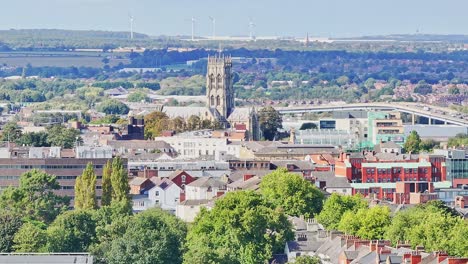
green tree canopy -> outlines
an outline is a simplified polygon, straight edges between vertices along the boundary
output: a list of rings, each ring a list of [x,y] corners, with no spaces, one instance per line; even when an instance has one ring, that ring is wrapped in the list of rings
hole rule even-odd
[[[289,172],[284,167],[266,175],[262,180],[260,187],[261,194],[275,206],[282,209],[287,215],[298,216],[312,217],[320,212],[323,202],[324,196],[319,189],[299,175]]]
[[[74,205],[76,209],[94,209],[97,207],[96,194],[96,180],[97,178],[94,169],[93,165],[90,161],[87,165],[82,175],[77,177],[75,184],[75,196]]]
[[[292,263],[299,264],[321,264],[322,262],[320,258],[316,256],[298,256],[300,257],[296,257],[295,261]]]
[[[407,153],[411,152],[412,153],[419,153],[421,145],[421,140],[419,135],[416,131],[412,131],[408,136],[404,144],[404,148]]]
[[[47,240],[46,226],[44,223],[37,221],[30,221],[23,224],[14,237],[14,248],[16,252],[47,252],[47,246],[46,248]]]
[[[113,99],[109,99],[104,101],[97,106],[97,110],[104,113],[109,114],[125,115],[128,114],[129,110],[130,110],[128,106],[125,104],[117,100]]]
[[[96,241],[96,223],[93,218],[93,214],[91,211],[81,210],[75,210],[73,211],[68,211],[58,216],[56,220],[51,224],[47,230],[48,241],[47,246],[49,252],[88,252],[90,245]]]
[[[271,258],[272,254],[283,251],[285,242],[294,238],[290,223],[285,214],[278,210],[272,209],[271,205],[259,194],[250,191],[228,192],[225,197],[216,201],[214,208],[209,211],[203,209],[197,217],[187,236],[187,251],[184,257],[184,263],[263,263]]]
[[[0,252],[12,252],[13,241],[15,234],[19,230],[23,223],[19,214],[2,210],[0,212]]]
[[[182,263],[183,246],[187,231],[186,225],[174,216],[159,209],[149,209],[130,218],[123,235],[115,237],[110,240],[109,250],[103,254],[108,264],[119,263],[136,263],[141,264],[164,263]]]
[[[17,140],[21,137],[22,133],[20,128],[19,127],[16,122],[9,122],[3,126],[2,131],[2,136],[1,141],[8,141],[13,142]]]
[[[391,222],[390,209],[385,206],[377,206],[367,209],[360,209],[355,213],[351,211],[348,211],[344,213],[338,226],[339,230],[348,234],[355,235],[361,238],[366,239],[383,239],[386,231]]]
[[[360,209],[364,209],[368,207],[367,203],[362,197],[358,195],[352,196],[346,196],[333,193],[325,202],[322,210],[318,216],[317,215],[317,220],[328,229],[333,230],[337,230],[342,217],[345,212],[350,211],[354,213]]]
[[[28,218],[42,221],[47,223],[53,221],[56,217],[58,215],[67,209],[69,202],[69,198],[56,195],[53,191],[59,189],[59,185],[55,177],[37,169],[34,169],[21,175],[20,178],[19,187],[10,187],[3,191],[0,196],[0,207],[5,210],[14,212]]]
[[[163,112],[159,111],[155,111],[149,114],[148,114],[144,117],[145,125],[145,129],[144,133],[146,139],[154,139],[154,137],[160,136],[162,132],[163,131],[167,129],[169,124],[169,119],[167,115]]]
[[[424,246],[427,251],[441,250],[445,251],[454,256],[468,257],[468,241],[466,238],[468,234],[468,223],[439,201],[435,201],[402,211],[398,212],[393,219],[386,233],[386,238],[395,244],[401,241],[410,241],[411,245],[415,246],[420,245]]]
[[[451,147],[455,147],[468,146],[468,134],[464,133],[466,134],[458,134],[454,137],[453,138],[449,138],[448,142],[448,146]]]
[[[50,146],[58,146],[64,148],[72,148],[76,145],[77,141],[78,143],[82,142],[82,140],[80,136],[80,131],[76,129],[70,128],[66,128],[60,125],[54,125],[47,128],[47,141]]]
[[[277,111],[273,108],[274,107],[268,106],[261,109],[258,114],[259,115],[259,119],[260,127],[262,131],[264,138],[268,140],[273,140],[275,137],[279,128],[282,128],[282,120],[281,116],[278,111]]]
[[[426,95],[432,93],[432,85],[428,84],[426,81],[422,80],[421,82],[420,80],[414,89],[414,92],[419,94]]]
[[[150,100],[150,99],[147,95],[147,94],[142,91],[137,91],[128,95],[127,100],[129,102],[149,102]]]

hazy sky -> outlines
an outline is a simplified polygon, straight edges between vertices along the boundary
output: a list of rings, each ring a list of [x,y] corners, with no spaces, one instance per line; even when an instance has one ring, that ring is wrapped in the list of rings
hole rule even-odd
[[[217,35],[248,35],[250,17],[256,25],[256,35],[269,36],[304,36],[308,31],[311,36],[338,37],[400,33],[415,33],[418,28],[421,33],[452,34],[468,34],[468,0],[0,0],[0,29],[21,28],[52,28],[106,30],[129,30],[129,13],[135,17],[135,31],[153,35],[189,35],[191,31],[190,17],[197,18],[196,35],[211,35],[211,23],[208,16],[213,15],[216,19]]]

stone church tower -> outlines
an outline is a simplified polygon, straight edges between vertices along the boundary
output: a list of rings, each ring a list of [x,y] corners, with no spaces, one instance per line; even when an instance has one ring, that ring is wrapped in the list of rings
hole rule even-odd
[[[234,110],[235,105],[234,102],[234,90],[233,86],[232,63],[231,57],[217,56],[212,57],[208,57],[207,76],[207,80],[206,91],[208,106],[213,113],[221,122],[225,122]]]

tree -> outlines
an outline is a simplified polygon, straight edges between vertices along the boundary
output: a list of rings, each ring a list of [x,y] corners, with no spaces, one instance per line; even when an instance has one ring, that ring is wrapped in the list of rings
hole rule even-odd
[[[19,127],[16,122],[9,122],[3,126],[2,131],[2,137],[1,141],[8,141],[13,142],[17,140],[21,137],[22,133],[20,128]]]
[[[267,201],[269,201],[275,206],[282,209],[287,215],[298,216],[312,217],[320,212],[324,197],[320,190],[300,176],[296,174],[288,172],[284,167],[266,175],[262,180],[260,187],[260,191]]]
[[[96,174],[95,174],[93,165],[90,161],[84,171],[82,175],[77,177],[75,185],[75,203],[74,205],[76,209],[94,209],[97,207],[96,196]]]
[[[342,217],[345,212],[350,211],[354,213],[361,209],[367,208],[368,206],[367,202],[359,195],[351,196],[345,196],[334,193],[325,201],[322,210],[318,216],[317,215],[317,220],[329,230],[337,230]]]
[[[320,264],[322,263],[320,258],[316,256],[298,256],[300,257],[296,257],[294,262],[292,263],[299,264]]]
[[[202,209],[189,232],[187,238],[186,252],[184,256],[184,263],[263,263],[271,258],[272,254],[283,251],[285,242],[291,240],[293,236],[290,223],[285,214],[278,210],[273,209],[269,203],[260,195],[251,191],[228,192],[223,198],[217,200],[212,210]]]
[[[49,252],[88,252],[89,246],[96,241],[96,224],[91,211],[81,210],[76,210],[72,211],[68,211],[58,216],[56,220],[51,224],[47,230],[47,238],[48,236],[47,248]]]
[[[408,136],[404,144],[404,148],[407,153],[419,153],[420,149],[421,141],[419,134],[415,131],[412,131]]]
[[[147,95],[147,94],[141,91],[136,91],[138,92],[134,92],[128,95],[127,100],[129,102],[149,102],[150,100],[150,99]]]
[[[145,125],[145,129],[144,133],[146,139],[154,139],[154,137],[160,136],[162,132],[163,131],[168,129],[170,122],[169,118],[164,112],[158,111],[154,111],[144,117]]]
[[[270,140],[274,140],[275,137],[279,128],[282,128],[282,119],[278,111],[276,111],[273,107],[269,106],[262,108],[259,112],[259,119],[260,127],[265,138],[265,139]]]
[[[307,122],[309,123],[303,123],[299,129],[300,130],[316,129],[317,129],[317,125],[315,123],[311,123]]]
[[[187,231],[186,225],[174,216],[159,209],[149,209],[130,218],[123,235],[113,238],[109,242],[109,250],[104,253],[104,257],[109,264],[116,263],[137,263],[141,264],[164,263],[182,263],[183,246]]]
[[[2,210],[0,213],[0,252],[11,252],[12,250],[14,236],[20,228],[22,224],[21,216],[19,214]]]
[[[46,173],[36,169],[24,173],[20,176],[19,187],[10,187],[4,190],[0,196],[0,208],[19,214],[30,219],[42,221],[46,223],[50,223],[61,213],[67,210],[69,202],[69,198],[56,195],[53,191],[60,188],[55,176]]]
[[[416,86],[415,85],[414,92],[416,93],[423,94],[421,95],[426,95],[432,93],[432,85],[431,85],[427,83],[423,80],[421,82],[420,80]]]
[[[108,114],[111,114],[124,115],[128,114],[129,110],[130,110],[128,106],[125,104],[117,100],[113,99],[108,99],[99,104],[97,108],[98,111],[101,112]]]
[[[420,151],[429,152],[431,152],[439,143],[432,139],[428,139],[426,140],[422,140],[420,146]]]
[[[58,146],[64,148],[73,148],[77,143],[82,142],[82,140],[80,136],[80,131],[76,129],[70,128],[66,128],[60,125],[54,125],[47,128],[47,141],[50,146]]]
[[[111,204],[112,194],[112,184],[111,180],[112,170],[112,165],[111,160],[108,160],[105,165],[103,169],[102,182],[102,188],[101,205],[103,206],[107,206]]]
[[[130,187],[129,187],[127,170],[124,168],[122,160],[120,157],[115,157],[112,163],[111,181],[112,185],[112,203],[116,202],[119,203],[121,202],[128,205],[130,211],[131,209],[129,193]]]
[[[188,118],[187,123],[187,129],[190,131],[196,130],[201,128],[201,121],[200,117],[199,117],[195,115],[192,115]]]
[[[43,147],[49,147],[50,145],[48,141],[48,133],[43,131],[39,132],[33,132],[22,134],[16,141],[17,144],[21,146]]]
[[[450,94],[455,95],[459,95],[460,93],[460,91],[458,87],[454,86],[455,87],[450,87],[448,91],[449,93]]]
[[[455,137],[449,138],[448,142],[448,146],[451,147],[455,147],[468,146],[468,136],[467,134],[459,133],[461,134],[457,134]]]
[[[13,248],[14,248],[16,252],[47,252],[46,244],[47,242],[47,234],[45,228],[47,227],[44,223],[36,221],[30,221],[23,224],[14,237],[14,244]]]
[[[468,242],[465,237],[468,233],[468,223],[462,219],[459,215],[439,201],[432,201],[425,204],[399,212],[395,215],[386,233],[386,238],[395,244],[401,241],[410,241],[413,247],[420,245],[424,246],[426,250],[430,251],[437,250],[442,250],[451,255],[463,257],[468,257]]]
[[[355,235],[361,238],[366,239],[383,239],[385,234],[388,227],[391,223],[390,210],[387,206],[377,206],[367,209],[360,209],[355,213],[351,211],[345,212],[338,226],[339,230],[347,233],[348,234]]]

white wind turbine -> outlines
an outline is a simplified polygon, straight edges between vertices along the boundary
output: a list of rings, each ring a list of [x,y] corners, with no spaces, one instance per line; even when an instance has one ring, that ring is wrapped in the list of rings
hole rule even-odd
[[[249,37],[252,41],[254,38],[254,30],[256,26],[256,24],[251,20],[253,19],[250,19],[249,24]]]
[[[215,39],[216,35],[216,19],[214,17],[210,16],[209,17],[210,21],[211,19],[212,25],[212,38]]]
[[[134,38],[133,25],[134,27],[134,19],[133,15],[129,15],[130,29],[130,39],[133,40]]]
[[[191,40],[193,41],[195,40],[194,33],[196,20],[193,16],[191,19]]]

